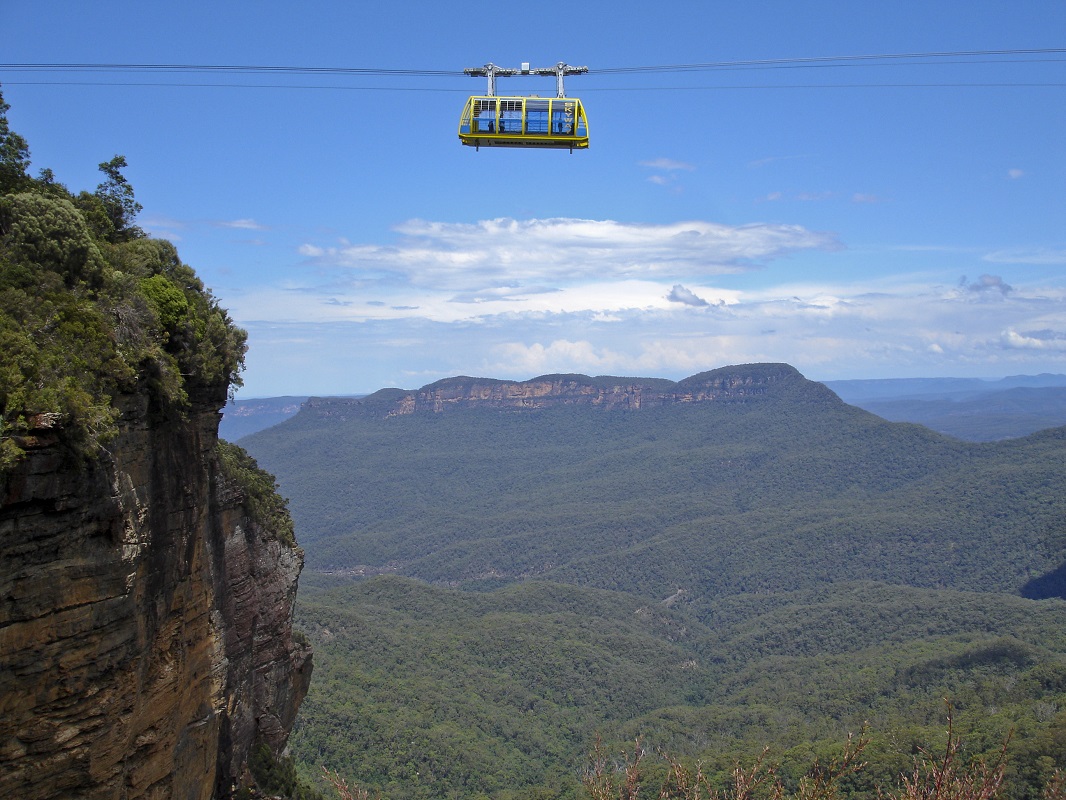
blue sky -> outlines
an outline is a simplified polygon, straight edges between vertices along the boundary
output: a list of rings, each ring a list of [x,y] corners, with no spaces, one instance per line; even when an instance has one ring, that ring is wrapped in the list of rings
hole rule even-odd
[[[611,2],[466,5],[450,3],[87,3],[5,0],[3,63],[248,65],[456,71],[482,65],[549,67],[562,60],[591,70],[567,81],[567,93],[582,98],[590,118],[591,148],[582,153],[465,149],[456,137],[464,97],[484,92],[485,81],[462,76],[292,75],[0,70],[11,127],[29,140],[34,170],[48,166],[73,191],[96,187],[98,163],[123,153],[148,232],[171,239],[251,338],[242,396],[363,393],[387,386],[414,388],[452,374],[521,379],[552,372],[680,377],[729,364],[782,360],[816,380],[881,377],[980,376],[1066,371],[1066,54],[940,57],[649,73],[597,74],[613,68],[865,55],[1066,48],[1066,5],[1061,0],[1016,2]],[[498,93],[552,94],[554,79],[500,78]]]

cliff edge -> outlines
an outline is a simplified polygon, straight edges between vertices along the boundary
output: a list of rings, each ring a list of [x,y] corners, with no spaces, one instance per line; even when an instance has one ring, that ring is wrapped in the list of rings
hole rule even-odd
[[[280,755],[311,674],[311,650],[292,635],[292,613],[303,557],[273,480],[238,448],[217,441],[220,410],[243,365],[245,337],[169,242],[149,238],[133,222],[140,207],[121,171],[126,162],[121,155],[99,166],[105,178],[95,192],[71,193],[46,170],[30,178],[28,145],[9,129],[0,96],[0,798],[221,799],[248,785],[249,752],[263,744]]]

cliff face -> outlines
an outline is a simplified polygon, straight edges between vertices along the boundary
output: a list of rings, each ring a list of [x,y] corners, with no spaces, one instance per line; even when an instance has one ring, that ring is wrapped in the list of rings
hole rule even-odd
[[[123,397],[118,436],[107,443],[107,455],[89,463],[71,453],[45,419],[21,442],[28,455],[7,478],[0,504],[0,797],[175,798],[202,800],[227,797],[243,777],[251,747],[259,739],[280,753],[311,676],[311,651],[292,639],[291,619],[302,555],[248,515],[239,489],[221,473],[215,449],[221,397],[200,397],[184,419],[152,413],[142,395]]]
[[[308,400],[303,407],[320,416],[339,416],[363,414],[391,416],[421,413],[440,413],[449,410],[475,407],[522,411],[562,406],[587,406],[609,410],[632,410],[684,403],[717,402],[753,402],[789,392],[795,401],[802,392],[806,399],[822,402],[837,399],[824,386],[807,381],[791,366],[784,364],[755,364],[727,367],[698,374],[678,382],[660,379],[605,377],[591,377],[583,375],[547,375],[520,382],[468,377],[447,378],[414,391],[387,389],[361,399],[333,398]]]

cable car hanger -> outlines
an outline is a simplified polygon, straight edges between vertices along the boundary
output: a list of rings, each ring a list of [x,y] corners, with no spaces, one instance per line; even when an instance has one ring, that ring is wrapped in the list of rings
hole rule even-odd
[[[469,146],[536,148],[563,149],[587,149],[589,144],[588,124],[584,108],[579,99],[567,97],[564,88],[564,76],[588,73],[588,67],[572,67],[561,61],[553,67],[532,69],[527,61],[519,69],[503,68],[490,62],[483,67],[465,69],[464,73],[473,77],[488,77],[487,94],[469,97],[461,114],[458,134],[462,144]],[[557,91],[555,98],[513,95],[497,96],[496,91],[496,78],[516,75],[556,75]]]

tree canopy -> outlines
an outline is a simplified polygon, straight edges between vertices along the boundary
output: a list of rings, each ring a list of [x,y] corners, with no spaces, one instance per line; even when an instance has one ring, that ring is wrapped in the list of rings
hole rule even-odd
[[[141,207],[122,171],[128,164],[121,154],[99,165],[105,177],[94,193],[72,194],[45,168],[37,179],[29,177],[29,149],[24,139],[9,129],[7,106],[0,94],[0,424],[0,471],[20,458],[22,437],[43,425],[64,429],[68,441],[89,455],[114,432],[118,411],[114,401],[120,394],[146,390],[157,412],[182,411],[195,393],[224,398],[229,387],[239,385],[246,339],[169,241],[150,238],[134,224]]]

